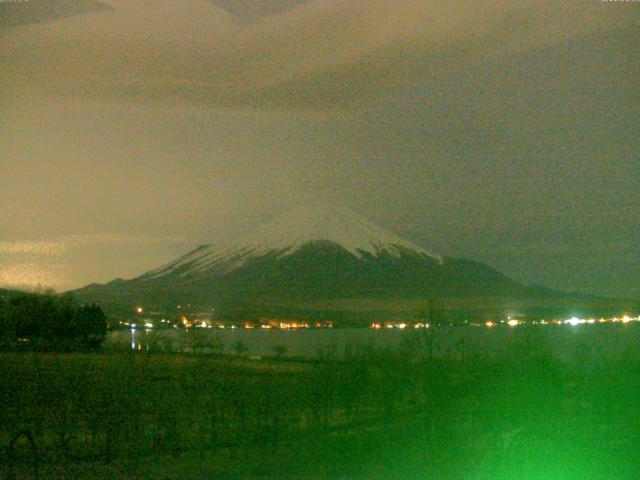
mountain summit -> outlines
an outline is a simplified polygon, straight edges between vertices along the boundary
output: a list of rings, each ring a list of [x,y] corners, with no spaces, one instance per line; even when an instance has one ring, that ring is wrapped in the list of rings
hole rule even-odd
[[[229,244],[203,246],[168,264],[138,277],[142,280],[156,279],[174,274],[183,277],[193,274],[216,274],[227,273],[242,267],[252,260],[266,256],[278,259],[294,255],[314,244],[330,245],[360,260],[385,256],[398,258],[402,256],[429,257],[439,263],[443,261],[442,257],[431,254],[421,247],[359,216],[348,209],[325,205],[318,202],[297,207],[277,217],[272,221],[259,227]]]

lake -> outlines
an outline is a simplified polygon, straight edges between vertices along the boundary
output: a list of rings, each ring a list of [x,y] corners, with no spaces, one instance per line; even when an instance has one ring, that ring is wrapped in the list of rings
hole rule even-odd
[[[408,329],[301,329],[297,330],[213,329],[180,330],[174,329],[141,329],[110,331],[105,342],[105,348],[156,351],[219,353],[232,354],[236,352],[236,345],[241,341],[245,355],[256,356],[273,356],[277,345],[284,348],[286,357],[314,358],[321,352],[331,352],[339,356],[349,351],[370,348],[378,349],[401,348],[408,343],[421,344],[423,349],[431,349],[436,356],[445,357],[453,356],[470,358],[474,356],[499,357],[510,352],[544,346],[560,361],[575,365],[606,365],[608,361],[624,359],[640,361],[640,324],[556,325],[521,326],[513,327],[501,325],[492,327],[478,326],[443,326],[420,330]]]

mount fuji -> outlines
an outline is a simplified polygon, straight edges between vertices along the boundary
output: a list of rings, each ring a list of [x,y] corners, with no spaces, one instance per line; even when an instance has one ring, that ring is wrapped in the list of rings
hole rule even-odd
[[[438,255],[367,220],[347,209],[319,204],[296,207],[229,243],[218,245],[204,245],[173,261],[130,280],[119,279],[105,284],[92,284],[75,292],[82,298],[107,304],[134,305],[138,304],[166,306],[188,303],[195,305],[251,304],[255,305],[318,304],[349,300],[366,301],[416,301],[437,298],[463,298],[530,297],[557,293],[542,288],[525,286],[508,278],[492,268],[479,262]]]
[[[417,245],[384,229],[346,209],[315,204],[302,206],[284,214],[226,245],[211,245],[203,246],[168,264],[141,276],[139,280],[162,279],[166,277],[177,279],[187,279],[191,277],[207,277],[224,275],[251,266],[255,261],[263,264],[266,258],[281,266],[291,262],[301,255],[318,254],[328,250],[353,262],[370,264],[382,258],[395,259],[406,257],[442,264],[443,258],[428,252]]]

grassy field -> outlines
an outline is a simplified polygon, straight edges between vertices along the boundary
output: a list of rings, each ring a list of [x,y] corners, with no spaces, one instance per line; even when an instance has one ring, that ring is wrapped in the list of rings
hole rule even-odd
[[[272,478],[489,479],[633,479],[640,477],[640,458],[635,450],[640,441],[640,414],[636,407],[640,392],[640,365],[620,362],[575,374],[552,362],[543,345],[530,340],[500,359],[490,361],[477,357],[459,361],[436,361],[425,354],[427,338],[417,337],[397,351],[356,351],[341,359],[326,355],[307,363],[225,357],[135,353],[83,354],[0,354],[0,446],[3,451],[1,478],[14,472],[18,478]]]

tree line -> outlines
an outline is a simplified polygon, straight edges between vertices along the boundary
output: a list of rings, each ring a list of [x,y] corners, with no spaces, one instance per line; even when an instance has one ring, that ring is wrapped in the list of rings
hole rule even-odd
[[[98,348],[106,336],[107,324],[105,314],[99,306],[94,304],[78,304],[71,295],[40,294],[19,293],[11,295],[0,296],[0,347],[4,350],[71,351],[94,350]]]

